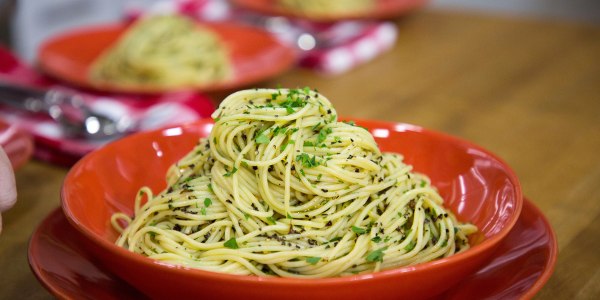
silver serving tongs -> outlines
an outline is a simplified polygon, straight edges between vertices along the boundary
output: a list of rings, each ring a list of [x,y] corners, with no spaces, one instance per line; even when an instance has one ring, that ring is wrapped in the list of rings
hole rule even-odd
[[[43,90],[11,84],[4,82],[0,82],[0,102],[18,109],[22,109],[34,113],[43,113],[47,114],[58,123],[66,136],[98,140],[114,138],[119,136],[130,130],[131,122],[123,119],[116,120],[107,116],[92,111],[84,102],[82,96],[72,93],[56,89]]]

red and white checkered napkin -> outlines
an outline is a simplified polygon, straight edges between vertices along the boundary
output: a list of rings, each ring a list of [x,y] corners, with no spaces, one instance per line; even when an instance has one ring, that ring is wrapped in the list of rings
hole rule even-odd
[[[42,88],[50,87],[73,91],[82,95],[86,103],[91,109],[104,115],[117,117],[125,115],[138,125],[138,130],[144,130],[158,128],[208,117],[214,110],[214,104],[206,97],[194,92],[178,92],[154,96],[118,95],[77,91],[72,88],[61,85],[48,78],[41,75],[21,62],[9,51],[0,47],[0,80],[17,84]],[[0,118],[11,124],[17,124],[23,129],[31,133],[35,140],[34,156],[39,159],[63,165],[71,165],[84,155],[108,142],[106,141],[94,141],[65,137],[59,127],[49,116],[41,114],[35,115],[4,106],[0,106]]]
[[[385,22],[344,21],[334,24],[320,33],[331,34],[331,32],[344,31],[352,33],[344,40],[322,48],[317,47],[303,54],[298,65],[313,69],[326,74],[339,74],[348,71],[357,66],[370,61],[393,47],[397,37],[397,28],[393,23]],[[298,40],[301,41],[302,35]]]
[[[260,27],[271,32],[282,41],[293,47],[299,51],[299,65],[326,74],[340,74],[369,61],[393,47],[397,38],[397,28],[392,22],[378,21],[343,21],[325,24],[281,17],[264,16],[247,10],[231,6],[227,0],[130,0],[125,14],[127,18],[134,19],[145,13],[155,14],[170,13],[178,13],[190,16],[204,21],[235,21]]]

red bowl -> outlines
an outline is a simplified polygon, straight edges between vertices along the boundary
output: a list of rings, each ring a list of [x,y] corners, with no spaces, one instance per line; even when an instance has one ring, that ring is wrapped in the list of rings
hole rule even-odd
[[[357,121],[359,125],[369,128],[382,150],[403,153],[406,162],[413,165],[416,171],[427,174],[446,201],[445,205],[455,212],[460,220],[474,223],[481,231],[471,238],[474,245],[471,249],[453,256],[413,266],[397,268],[369,274],[333,278],[313,279],[270,278],[224,274],[165,264],[129,251],[114,244],[118,234],[112,229],[109,221],[112,214],[118,211],[133,213],[134,197],[140,187],[146,185],[157,192],[165,188],[165,171],[195,145],[199,137],[207,136],[212,128],[212,120],[202,120],[191,124],[133,135],[110,144],[84,157],[68,173],[62,189],[62,208],[70,223],[90,241],[90,250],[104,266],[143,292],[155,298],[177,298],[190,297],[263,299],[396,299],[400,297],[425,298],[437,295],[474,272],[491,257],[496,247],[507,235],[517,220],[523,203],[522,193],[517,177],[507,164],[491,153],[469,142],[411,125],[376,121]]]

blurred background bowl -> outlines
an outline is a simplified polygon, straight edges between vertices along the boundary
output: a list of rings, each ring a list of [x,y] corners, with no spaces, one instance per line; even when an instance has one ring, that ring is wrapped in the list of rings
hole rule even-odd
[[[413,165],[416,171],[427,174],[446,201],[444,205],[455,212],[459,220],[474,223],[481,231],[471,237],[472,249],[456,255],[431,262],[368,274],[334,278],[314,279],[269,278],[223,274],[165,264],[131,252],[114,244],[118,234],[110,225],[110,216],[119,210],[132,215],[135,195],[141,186],[149,186],[155,193],[165,188],[165,173],[168,167],[192,149],[200,137],[207,136],[212,128],[212,120],[202,120],[195,123],[132,135],[108,145],[84,157],[68,173],[62,189],[62,208],[70,223],[91,242],[89,249],[101,264],[146,294],[156,298],[192,297],[262,299],[369,299],[426,298],[439,294],[472,273],[491,258],[496,247],[507,235],[519,216],[523,201],[521,188],[516,176],[509,166],[493,154],[469,142],[412,125],[377,121],[357,121],[358,125],[368,127],[383,151],[403,153],[406,162]]]

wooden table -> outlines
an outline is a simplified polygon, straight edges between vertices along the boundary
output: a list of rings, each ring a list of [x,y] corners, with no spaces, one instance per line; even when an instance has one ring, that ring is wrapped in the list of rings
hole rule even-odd
[[[468,139],[496,153],[513,167],[521,180],[524,192],[549,218],[557,234],[560,254],[554,275],[538,295],[540,299],[584,299],[599,298],[600,292],[600,193],[600,28],[558,22],[500,18],[488,16],[423,10],[398,21],[400,32],[397,46],[389,53],[368,64],[341,76],[319,77],[308,71],[295,70],[264,84],[264,86],[309,86],[317,88],[332,100],[341,115],[413,123]],[[0,299],[42,299],[51,297],[37,281],[28,267],[27,256],[28,239],[35,227],[48,213],[59,205],[59,190],[67,169],[36,161],[32,161],[16,172],[19,196],[18,204],[3,216],[5,226],[0,241]]]

